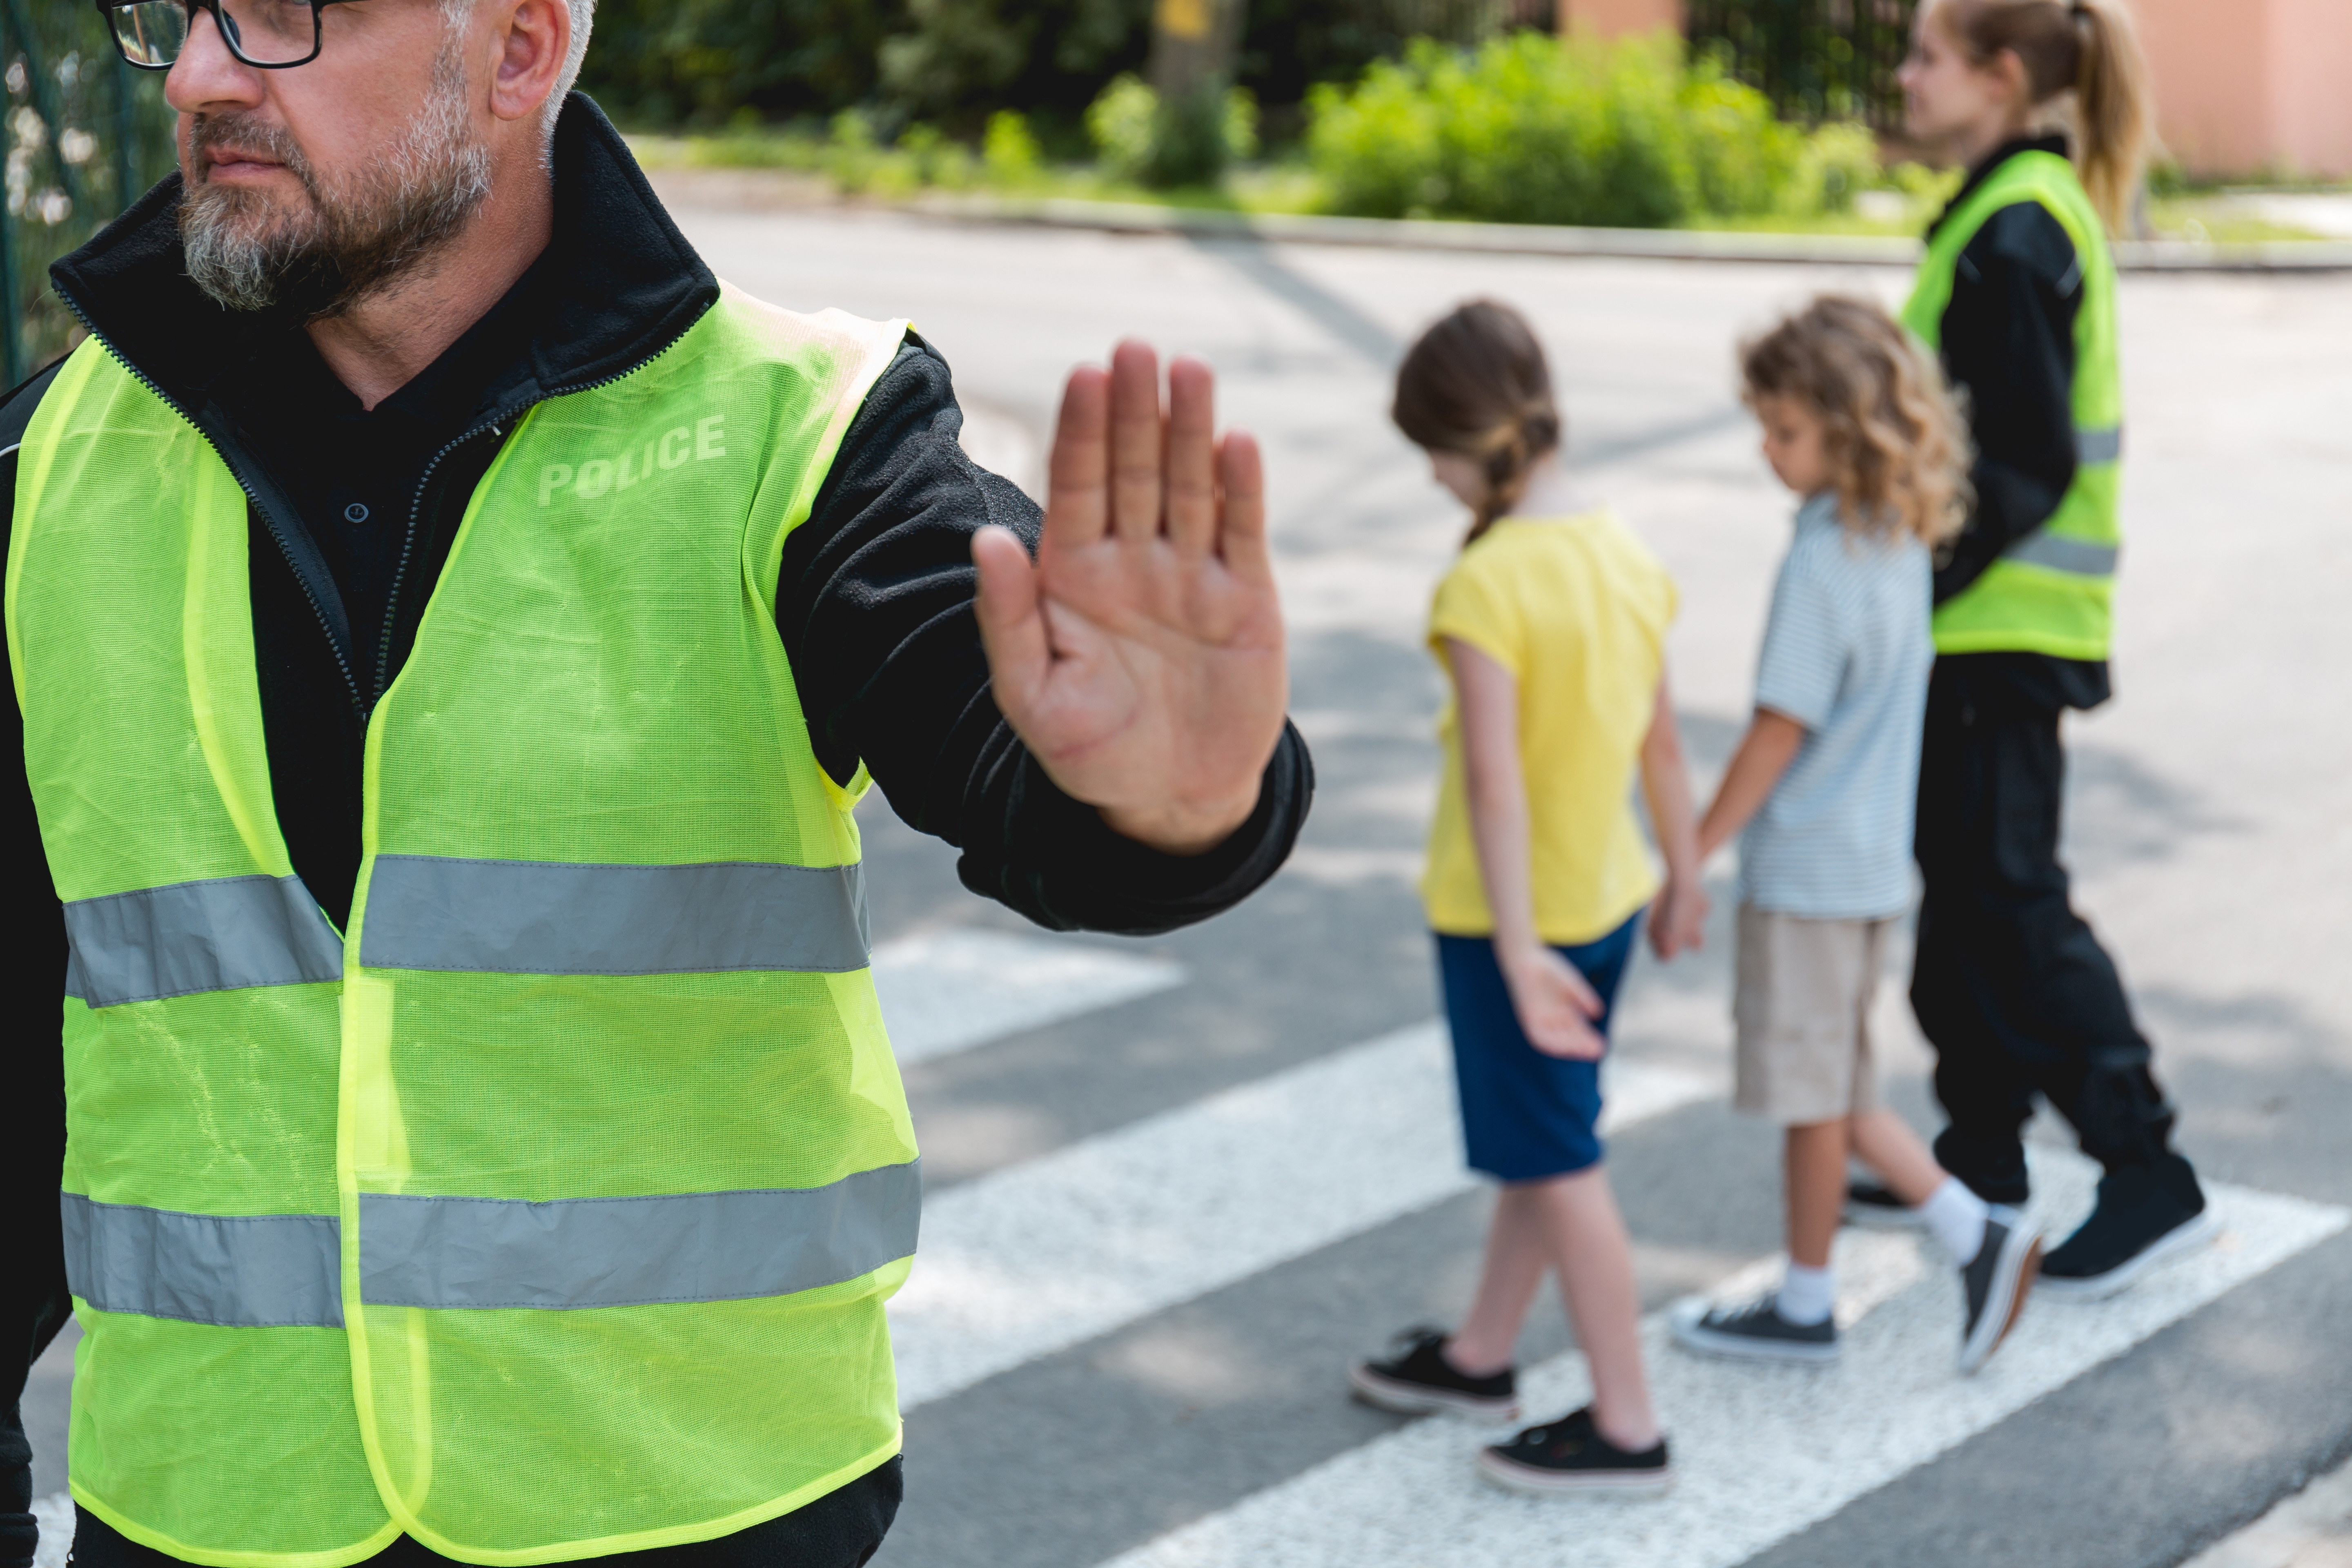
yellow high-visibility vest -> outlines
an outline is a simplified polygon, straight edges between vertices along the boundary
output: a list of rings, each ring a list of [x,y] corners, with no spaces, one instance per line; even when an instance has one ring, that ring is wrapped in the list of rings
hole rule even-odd
[[[814,759],[773,615],[782,552],[907,325],[782,312],[730,290],[668,350],[614,381],[538,404],[513,432],[473,494],[405,665],[367,722],[363,858],[347,930],[337,932],[293,872],[270,792],[247,593],[247,500],[206,438],[96,340],[78,349],[43,401],[20,451],[5,616],[32,788],[72,948],[63,1021],[68,1131],[62,1202],[80,1342],[73,1393],[70,1483],[78,1501],[129,1537],[185,1560],[236,1568],[338,1568],[407,1533],[444,1555],[478,1563],[539,1563],[717,1537],[793,1510],[888,1460],[900,1442],[885,1301],[909,1269],[920,1194],[914,1138],[872,986],[854,802]]]
[[[2078,459],[2074,480],[2046,523],[2012,545],[1968,587],[1937,607],[1932,626],[1938,652],[2028,651],[2082,660],[2105,660],[2110,651],[2114,583],[2120,545],[2120,492],[2123,406],[2116,312],[2117,276],[2099,217],[2069,160],[2051,153],[2027,150],[2006,159],[1937,229],[1902,320],[1931,350],[1941,351],[1942,324],[1962,252],[1988,221],[2003,208],[2032,201],[2048,210],[2072,239],[2081,265],[2083,297],[2075,316],[2073,409]]]

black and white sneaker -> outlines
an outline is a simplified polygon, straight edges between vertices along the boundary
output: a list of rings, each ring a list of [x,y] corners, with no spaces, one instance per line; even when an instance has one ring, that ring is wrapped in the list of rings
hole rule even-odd
[[[1670,1488],[1674,1478],[1664,1440],[1639,1454],[1616,1447],[1597,1431],[1589,1409],[1580,1409],[1550,1424],[1524,1430],[1507,1443],[1485,1447],[1475,1461],[1480,1473],[1489,1482],[1507,1490],[1529,1495],[1551,1495],[1572,1492],[1657,1493]]]
[[[1349,1382],[1355,1396],[1365,1403],[1399,1415],[1418,1415],[1444,1412],[1496,1422],[1515,1419],[1519,1413],[1514,1368],[1488,1377],[1471,1377],[1456,1370],[1442,1353],[1448,1337],[1443,1330],[1418,1326],[1396,1335],[1390,1360],[1359,1362],[1349,1366]]]
[[[1862,1228],[1896,1230],[1925,1230],[1927,1225],[1920,1210],[1905,1205],[1895,1194],[1881,1184],[1856,1181],[1849,1184],[1843,1214],[1845,1223]]]
[[[2076,1232],[2044,1258],[2037,1293],[2061,1300],[2093,1300],[2113,1296],[2159,1266],[2205,1247],[2218,1237],[2221,1226],[2210,1211],[2191,1167],[2179,1155],[2169,1155],[2153,1166],[2118,1168],[2101,1178],[2095,1211]]]
[[[1769,1293],[1745,1305],[1678,1312],[1671,1318],[1671,1331],[1677,1343],[1696,1353],[1723,1358],[1818,1365],[1834,1363],[1842,1353],[1833,1315],[1812,1324],[1795,1324],[1780,1315],[1776,1293]]]
[[[1988,1216],[1978,1255],[1960,1269],[1966,1314],[1958,1369],[1966,1375],[1979,1371],[2003,1342],[2018,1319],[2042,1263],[2042,1237],[2037,1226],[2021,1218],[2013,1225]]]

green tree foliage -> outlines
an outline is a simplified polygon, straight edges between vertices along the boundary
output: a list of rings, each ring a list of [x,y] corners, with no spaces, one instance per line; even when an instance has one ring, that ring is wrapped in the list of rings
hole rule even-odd
[[[161,98],[161,73],[136,72],[121,63],[92,7],[38,0],[0,0],[0,126],[5,126],[5,210],[0,271],[8,296],[0,321],[16,331],[12,367],[26,374],[67,351],[79,327],[49,287],[47,270],[174,167],[171,112]]]
[[[872,97],[878,80],[877,54],[894,26],[904,24],[904,0],[600,0],[581,84],[610,111],[634,124],[719,124],[746,112],[776,119],[829,115]]]
[[[1010,106],[1035,118],[1074,123],[1108,79],[1123,71],[1140,69],[1149,47],[1150,0],[906,0],[906,18],[879,47],[879,89],[884,100],[899,114],[935,121],[961,133],[976,132],[991,112]]]
[[[1381,217],[1421,214],[1496,221],[1660,227],[1702,214],[1733,216],[1822,207],[1833,172],[1845,199],[1876,170],[1873,148],[1867,174],[1856,167],[1858,142],[1841,128],[1829,142],[1777,120],[1762,94],[1726,77],[1712,58],[1688,63],[1679,45],[1665,37],[1607,43],[1520,33],[1465,51],[1416,41],[1401,62],[1375,62],[1351,89],[1325,84],[1311,92],[1307,152],[1338,211]]]

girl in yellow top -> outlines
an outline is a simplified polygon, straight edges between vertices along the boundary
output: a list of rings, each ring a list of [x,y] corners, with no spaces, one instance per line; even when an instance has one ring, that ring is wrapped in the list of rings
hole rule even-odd
[[[1705,912],[1689,787],[1665,681],[1663,647],[1676,596],[1664,568],[1613,516],[1575,503],[1558,461],[1560,426],[1542,352],[1524,321],[1506,306],[1475,300],[1435,324],[1414,345],[1400,370],[1393,418],[1429,454],[1434,476],[1475,515],[1464,551],[1437,590],[1428,637],[1455,696],[1440,725],[1445,765],[1423,892],[1437,942],[1470,1165],[1501,1182],[1477,1300],[1457,1331],[1409,1330],[1390,1359],[1354,1365],[1349,1381],[1360,1398],[1407,1414],[1443,1409],[1507,1420],[1517,1415],[1515,1342],[1542,1277],[1555,1270],[1594,1384],[1591,1405],[1483,1451],[1478,1465],[1487,1479],[1514,1490],[1658,1489],[1671,1478],[1638,1347],[1638,1300],[1626,1234],[1601,1162],[1599,1073],[1612,1004],[1646,908],[1661,958],[1697,945]],[[1632,810],[1631,786],[1637,762],[1668,867],[1663,890]]]

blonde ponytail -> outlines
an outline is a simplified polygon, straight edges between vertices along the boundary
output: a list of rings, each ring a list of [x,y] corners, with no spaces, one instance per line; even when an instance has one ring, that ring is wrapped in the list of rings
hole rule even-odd
[[[2118,0],[2074,0],[2071,18],[2084,36],[2075,81],[2081,147],[2078,165],[2086,189],[2113,235],[2125,233],[2153,132],[2153,97],[2150,75],[2129,14]]]
[[[2125,0],[1944,0],[1937,8],[1951,37],[1979,67],[1989,67],[2004,52],[2015,52],[2025,70],[2030,99],[2036,108],[2073,93],[2077,142],[2075,160],[2084,185],[2111,233],[2125,233],[2153,132],[2153,97],[2150,74]]]

